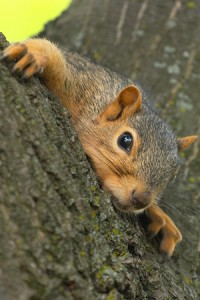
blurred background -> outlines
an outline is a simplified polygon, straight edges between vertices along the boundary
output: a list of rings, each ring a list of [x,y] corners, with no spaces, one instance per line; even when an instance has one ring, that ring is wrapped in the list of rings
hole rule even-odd
[[[0,0],[0,31],[5,34],[9,42],[14,42],[19,40],[23,40],[31,36],[36,34],[43,29],[44,24],[51,20],[55,18],[65,9],[69,6],[72,0],[53,0],[49,1],[45,0],[42,1],[38,0],[28,0],[30,1],[22,0],[9,0],[11,1],[4,0]]]

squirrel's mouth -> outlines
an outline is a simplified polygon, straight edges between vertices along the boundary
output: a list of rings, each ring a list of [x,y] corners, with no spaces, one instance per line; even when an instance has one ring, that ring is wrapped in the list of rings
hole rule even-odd
[[[114,196],[111,196],[111,200],[114,207],[119,210],[123,211],[127,211],[130,210],[130,205],[124,204],[122,204],[119,200],[119,199]]]
[[[115,208],[118,210],[125,212],[130,212],[130,211],[134,213],[142,213],[144,211],[146,207],[142,208],[143,209],[139,208],[135,208],[133,204],[121,203],[119,199],[114,196],[111,196],[111,200],[114,207]]]

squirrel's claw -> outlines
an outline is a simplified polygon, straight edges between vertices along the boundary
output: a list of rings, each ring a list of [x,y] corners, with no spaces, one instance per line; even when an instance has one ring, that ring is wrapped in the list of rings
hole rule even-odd
[[[163,253],[165,253],[169,255],[167,256],[172,256],[173,253],[175,248],[176,244],[182,240],[182,236],[180,232],[173,222],[173,224],[172,225],[172,221],[170,218],[170,222],[166,222],[166,224],[162,229],[161,231],[163,236],[162,239],[160,247],[160,251]]]
[[[44,67],[40,62],[41,60],[39,55],[37,51],[35,51],[34,47],[32,50],[24,43],[14,43],[7,47],[3,52],[3,54],[0,59],[3,61],[14,62],[14,65],[12,70],[12,74],[17,75],[21,80],[25,80],[30,78],[31,77],[35,74],[39,73],[40,75],[43,71]]]
[[[28,49],[26,45],[22,43],[14,43],[9,46],[3,51],[2,60],[5,60],[12,61],[16,59],[20,59],[22,57],[27,53]]]
[[[180,232],[176,226],[173,222],[162,210],[162,209],[155,205],[152,205],[146,209],[147,214],[150,219],[150,223],[148,226],[148,234],[151,238],[155,236],[156,236],[160,231],[162,235],[162,239],[161,243],[160,248],[161,253],[162,253],[169,257],[173,254],[176,244],[182,240],[182,236]]]

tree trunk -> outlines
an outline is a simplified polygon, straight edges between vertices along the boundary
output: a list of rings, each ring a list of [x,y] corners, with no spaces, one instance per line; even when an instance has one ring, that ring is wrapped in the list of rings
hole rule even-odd
[[[198,190],[199,170],[198,143],[186,156],[186,167],[182,176],[174,187],[170,188],[164,199],[165,203],[178,207],[173,217],[184,235],[184,240],[170,261],[164,262],[157,250],[157,243],[146,238],[143,228],[139,225],[135,216],[122,215],[114,211],[108,196],[98,188],[95,175],[90,169],[70,121],[68,113],[60,106],[59,101],[34,79],[27,83],[21,83],[13,78],[5,65],[0,64],[0,112],[1,116],[0,143],[0,175],[1,181],[0,200],[0,252],[0,299],[12,300],[104,299],[153,299],[157,300],[176,299],[198,299],[200,266],[198,259],[199,217],[198,213],[200,196]],[[165,3],[157,0],[153,2],[147,1],[108,1],[74,0],[70,9],[54,22],[49,24],[45,33],[48,37],[56,39],[69,47],[89,56],[107,66],[134,79],[143,78],[157,99],[156,103],[162,107],[163,116],[175,127],[178,134],[197,133],[200,107],[196,100],[199,93],[197,66],[200,51],[197,47],[197,35],[199,27],[199,8],[192,2],[169,1]],[[1,37],[1,49],[6,45],[5,40]]]
[[[179,137],[192,134],[200,134],[200,114],[199,89],[200,75],[199,71],[200,65],[200,41],[199,37],[200,29],[200,1],[186,1],[174,0],[164,1],[156,0],[152,1],[148,0],[139,1],[135,0],[106,0],[102,1],[94,0],[74,0],[70,8],[57,20],[48,24],[43,34],[62,45],[89,57],[93,60],[140,83],[149,94],[162,116],[171,126]],[[184,154],[184,164],[182,172],[176,180],[175,184],[171,185],[165,194],[161,205],[173,219],[181,230],[183,235],[183,240],[176,252],[179,256],[175,262],[182,275],[182,279],[195,289],[193,296],[195,300],[200,298],[200,197],[199,189],[200,185],[200,168],[199,141]]]

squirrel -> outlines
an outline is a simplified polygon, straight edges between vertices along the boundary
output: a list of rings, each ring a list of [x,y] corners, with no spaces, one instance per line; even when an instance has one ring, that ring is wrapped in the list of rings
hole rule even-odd
[[[13,72],[23,79],[28,79],[36,74],[44,85],[58,97],[71,114],[73,123],[85,152],[90,159],[104,190],[109,191],[114,206],[121,211],[139,213],[145,211],[150,221],[148,227],[148,233],[153,237],[162,232],[160,247],[161,252],[169,256],[173,254],[176,244],[182,240],[182,236],[179,230],[171,219],[158,205],[160,197],[167,185],[178,173],[180,166],[179,152],[187,148],[198,138],[194,135],[182,138],[177,138],[169,127],[157,114],[152,104],[140,86],[107,69],[92,63],[78,55],[62,51],[54,44],[46,39],[34,38],[24,42],[11,44],[4,50],[1,60],[14,63]]]

